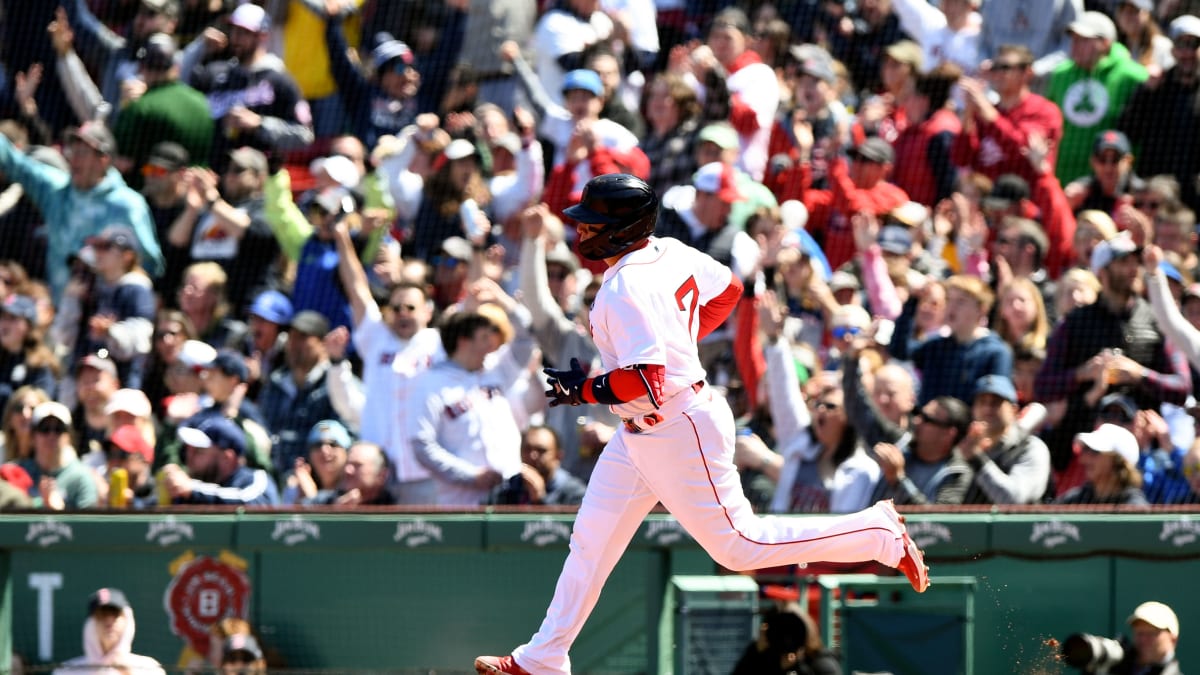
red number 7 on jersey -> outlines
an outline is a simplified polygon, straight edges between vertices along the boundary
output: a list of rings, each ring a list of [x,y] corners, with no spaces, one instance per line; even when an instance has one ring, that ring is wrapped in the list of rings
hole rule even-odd
[[[688,311],[688,328],[690,334],[698,305],[699,292],[697,283],[694,276],[689,276],[687,280],[676,290],[675,295],[679,310],[684,311]],[[689,304],[685,305],[685,300],[690,294],[690,299]]]

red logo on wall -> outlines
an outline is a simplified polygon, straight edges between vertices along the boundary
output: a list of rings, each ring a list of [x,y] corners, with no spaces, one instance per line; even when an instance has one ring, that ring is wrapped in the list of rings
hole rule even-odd
[[[184,639],[199,654],[208,654],[211,626],[220,620],[228,617],[247,618],[250,587],[249,579],[241,569],[215,558],[207,557],[198,557],[183,565],[167,587],[164,598],[165,609],[169,617],[172,632]]]

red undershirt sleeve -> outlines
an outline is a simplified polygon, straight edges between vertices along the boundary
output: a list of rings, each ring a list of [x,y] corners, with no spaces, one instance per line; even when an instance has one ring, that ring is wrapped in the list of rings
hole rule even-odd
[[[743,283],[731,273],[730,283],[723,292],[700,307],[699,313],[700,317],[698,340],[702,339],[711,333],[724,322],[732,312],[741,296],[744,288]]]

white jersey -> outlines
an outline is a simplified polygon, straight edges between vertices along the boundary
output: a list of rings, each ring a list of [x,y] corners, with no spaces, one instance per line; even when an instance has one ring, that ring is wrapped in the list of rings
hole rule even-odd
[[[412,379],[434,363],[446,359],[438,330],[430,328],[422,329],[407,341],[397,337],[383,321],[377,307],[373,303],[352,336],[363,362],[363,384],[365,399],[375,413],[364,410],[360,424],[361,439],[378,444],[384,448],[396,471],[396,478],[400,483],[430,478],[430,472],[417,461],[410,446],[407,431],[407,418],[412,406],[410,395]]]
[[[408,433],[415,454],[437,481],[437,505],[477,506],[487,499],[489,490],[473,487],[472,480],[481,466],[489,466],[507,479],[517,474],[521,467],[520,450],[521,436],[505,393],[513,378],[510,368],[493,367],[470,373],[452,360],[445,360],[417,375],[412,384],[411,413],[407,421]]]
[[[534,29],[532,48],[535,53],[535,69],[547,93],[554,102],[561,104],[563,100],[561,88],[566,74],[557,61],[561,56],[582,51],[587,47],[607,38],[612,34],[614,26],[608,15],[601,11],[593,12],[587,21],[572,13],[553,8],[541,17]]]
[[[631,417],[652,412],[662,403],[706,377],[697,352],[697,339],[700,321],[699,308],[726,290],[732,281],[732,271],[706,254],[675,239],[651,237],[647,246],[627,254],[615,265],[607,270],[589,315],[593,337],[606,372],[640,364],[665,366],[663,401],[651,402],[649,395],[611,408],[620,417]]]

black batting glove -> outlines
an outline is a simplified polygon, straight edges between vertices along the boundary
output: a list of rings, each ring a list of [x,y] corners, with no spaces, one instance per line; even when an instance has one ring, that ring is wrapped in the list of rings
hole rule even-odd
[[[583,369],[578,358],[572,358],[569,370],[561,370],[546,368],[542,370],[548,377],[548,384],[551,388],[544,393],[550,399],[549,406],[568,405],[577,406],[585,404],[583,396],[583,387],[587,379],[587,374]]]

